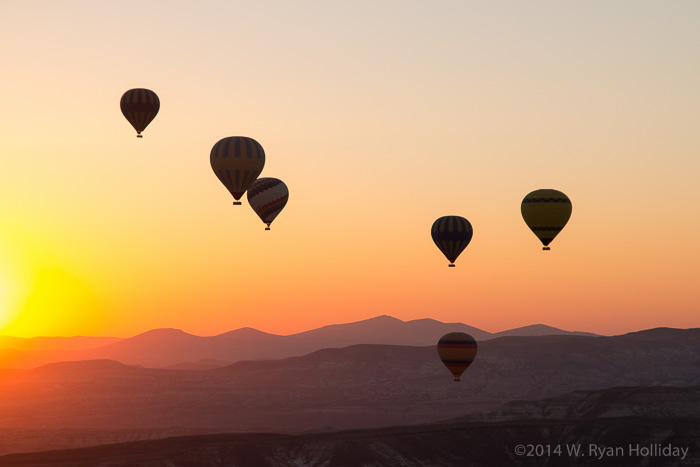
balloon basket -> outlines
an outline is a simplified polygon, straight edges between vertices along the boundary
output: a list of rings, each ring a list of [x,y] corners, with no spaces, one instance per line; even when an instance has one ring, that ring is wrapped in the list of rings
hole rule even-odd
[[[543,251],[549,251],[550,249],[550,247],[546,246],[544,248],[543,246]]]
[[[144,137],[143,136],[139,134],[135,137],[140,138]]]
[[[460,378],[454,378],[454,382],[460,382]]]
[[[266,227],[265,230],[268,231],[266,230],[271,230],[270,227]]]
[[[234,205],[242,205],[242,202],[238,201],[234,201],[233,204]]]
[[[449,264],[448,267],[455,267],[455,264]]]

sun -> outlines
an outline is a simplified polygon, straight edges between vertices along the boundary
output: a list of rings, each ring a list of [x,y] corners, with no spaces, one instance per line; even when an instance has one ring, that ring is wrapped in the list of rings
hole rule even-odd
[[[0,334],[3,334],[3,329],[9,325],[16,315],[16,309],[14,309],[11,291],[11,281],[7,280],[3,270],[0,268]]]
[[[22,241],[22,236],[10,227],[0,222],[0,335],[11,334],[5,330],[17,317],[20,311],[22,303],[27,294],[27,286],[31,273],[31,263],[26,259],[31,257],[25,254],[27,250],[27,235]]]
[[[5,329],[4,333],[18,337],[49,336],[65,336],[91,333],[102,318],[101,308],[93,292],[81,279],[59,267],[49,267],[35,272],[33,283],[22,299],[13,304],[16,311],[10,315],[0,327],[0,334]]]
[[[7,293],[4,284],[0,283],[0,329],[4,328],[4,323],[6,318],[8,314],[8,307],[6,297]]]

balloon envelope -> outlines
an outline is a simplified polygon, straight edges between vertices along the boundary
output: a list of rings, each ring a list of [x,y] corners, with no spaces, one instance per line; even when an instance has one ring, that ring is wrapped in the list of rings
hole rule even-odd
[[[471,225],[467,219],[459,216],[445,216],[436,220],[433,224],[431,230],[432,239],[440,250],[451,263],[449,266],[454,267],[454,263],[457,258],[470,242],[473,235],[473,230]]]
[[[528,194],[523,200],[521,206],[521,211],[523,218],[528,226],[544,245],[543,250],[549,250],[549,244],[559,233],[567,223],[572,213],[572,204],[569,198],[563,193],[559,191],[551,189],[539,189]]]
[[[147,89],[139,88],[126,91],[123,95],[120,101],[120,107],[122,112],[125,117],[137,132],[137,137],[141,137],[141,133],[155,117],[159,111],[160,103],[159,99],[155,92]]]
[[[477,354],[478,348],[476,341],[471,335],[461,332],[453,332],[445,335],[440,339],[437,345],[438,354],[442,362],[453,375],[455,381],[460,381],[460,377],[464,371],[468,368],[475,358]]]
[[[210,155],[210,162],[213,170],[217,177],[233,196],[235,200],[234,204],[241,204],[239,200],[251,184],[260,175],[265,163],[265,154],[261,145],[255,139],[239,136],[223,138],[213,146]]]
[[[248,187],[247,196],[250,205],[263,222],[267,224],[266,230],[270,230],[270,225],[285,206],[289,197],[288,189],[285,183],[278,179],[274,178],[261,178],[256,180]]]

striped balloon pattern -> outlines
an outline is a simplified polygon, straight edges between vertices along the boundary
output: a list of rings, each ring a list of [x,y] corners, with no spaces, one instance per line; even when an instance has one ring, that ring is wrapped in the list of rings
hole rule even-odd
[[[289,197],[288,189],[285,183],[278,179],[274,178],[261,178],[254,181],[247,190],[247,197],[250,205],[256,213],[267,226],[265,230],[270,230],[270,225],[286,205]]]
[[[261,145],[252,138],[240,136],[222,138],[213,147],[210,154],[210,162],[213,170],[217,177],[235,199],[233,205],[240,205],[240,199],[252,182],[256,180],[263,169],[265,162],[265,153]]]
[[[467,247],[471,240],[473,235],[473,230],[469,221],[463,217],[457,216],[445,216],[436,220],[433,224],[431,230],[432,239],[440,250],[450,262],[449,266],[454,268],[454,263],[463,250]]]
[[[459,382],[462,374],[471,364],[476,357],[478,349],[476,341],[471,335],[461,332],[452,332],[443,336],[439,341],[437,345],[437,349],[439,357],[443,363],[454,376],[454,381]]]
[[[160,107],[160,102],[156,93],[150,90],[141,88],[137,88],[126,91],[121,98],[120,107],[122,112],[125,117],[137,132],[137,137],[142,138],[141,133],[150,123],[154,119],[158,112]]]
[[[552,189],[539,189],[528,194],[523,200],[521,206],[521,211],[523,218],[528,226],[544,245],[542,250],[550,250],[549,244],[558,235],[567,223],[570,218],[572,211],[572,204],[569,198],[562,192]]]

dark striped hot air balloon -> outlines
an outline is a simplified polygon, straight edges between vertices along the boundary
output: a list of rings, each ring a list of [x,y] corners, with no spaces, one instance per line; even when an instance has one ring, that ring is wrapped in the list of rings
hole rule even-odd
[[[569,198],[563,193],[559,191],[551,189],[539,189],[528,194],[523,200],[521,206],[521,211],[523,218],[528,226],[544,245],[543,250],[550,250],[549,244],[559,233],[567,223],[572,213],[572,204]]]
[[[437,345],[438,354],[442,362],[453,375],[455,382],[459,382],[462,374],[470,365],[477,355],[478,347],[474,338],[468,334],[461,332],[453,332],[445,335],[440,339]]]
[[[141,133],[155,117],[159,111],[160,103],[158,96],[152,91],[147,89],[137,88],[126,91],[121,98],[120,107],[122,112],[125,117],[137,132],[137,137],[142,138]]]
[[[433,224],[431,230],[432,239],[440,250],[450,262],[449,267],[455,267],[454,262],[463,250],[465,249],[472,239],[473,231],[472,227],[468,220],[459,216],[445,216],[436,220]]]
[[[221,182],[235,198],[234,205],[242,204],[239,200],[251,184],[260,175],[265,163],[265,154],[261,145],[255,140],[248,137],[235,136],[223,138],[213,146],[210,155],[210,161],[213,171]]]
[[[274,178],[261,178],[256,180],[248,187],[247,196],[250,205],[263,222],[267,224],[266,230],[270,230],[270,225],[285,206],[289,197],[288,189],[285,183],[278,179]]]

